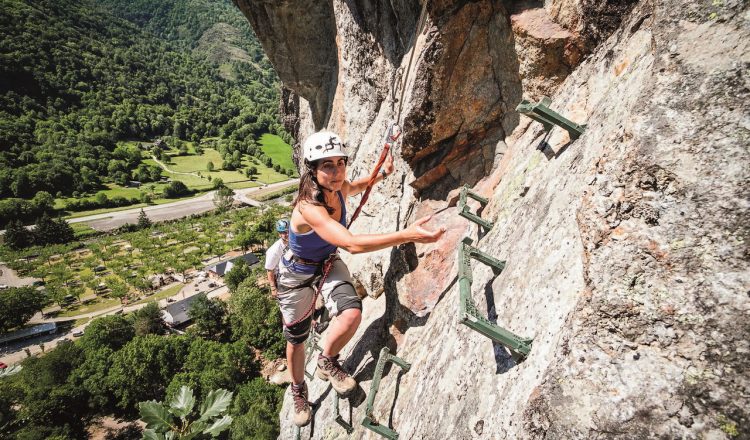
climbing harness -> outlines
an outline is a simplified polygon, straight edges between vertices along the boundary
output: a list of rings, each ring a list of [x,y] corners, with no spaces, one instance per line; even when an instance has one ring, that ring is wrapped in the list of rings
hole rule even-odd
[[[313,275],[309,280],[299,285],[292,288],[293,289],[297,289],[314,285],[313,290],[313,298],[310,306],[306,312],[299,318],[290,323],[285,322],[282,315],[282,319],[283,325],[288,328],[293,326],[303,321],[314,312],[317,299],[322,290],[323,285],[331,270],[334,262],[338,255],[335,250],[321,265],[320,281],[314,286],[317,275]]]

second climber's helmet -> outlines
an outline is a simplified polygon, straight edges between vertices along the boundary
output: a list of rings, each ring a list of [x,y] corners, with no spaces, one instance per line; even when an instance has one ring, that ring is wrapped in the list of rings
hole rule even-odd
[[[335,133],[327,131],[320,131],[309,136],[305,141],[303,145],[303,149],[304,159],[309,162],[313,162],[322,159],[332,157],[338,157],[342,156],[347,157],[346,148],[340,137]]]
[[[283,219],[276,221],[276,231],[280,233],[287,232],[288,232],[288,228],[289,224],[288,220],[284,219]]]

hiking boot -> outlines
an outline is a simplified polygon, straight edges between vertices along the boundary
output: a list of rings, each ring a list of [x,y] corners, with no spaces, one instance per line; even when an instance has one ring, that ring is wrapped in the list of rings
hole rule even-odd
[[[346,395],[355,389],[356,385],[356,381],[348,374],[343,370],[338,361],[338,356],[332,357],[326,357],[321,354],[318,358],[316,374],[321,379],[325,381],[329,381],[336,392],[340,395]]]
[[[293,421],[296,426],[301,427],[305,426],[311,422],[311,409],[308,400],[308,391],[306,383],[304,381],[300,386],[291,385],[291,390],[294,403],[294,414]]]

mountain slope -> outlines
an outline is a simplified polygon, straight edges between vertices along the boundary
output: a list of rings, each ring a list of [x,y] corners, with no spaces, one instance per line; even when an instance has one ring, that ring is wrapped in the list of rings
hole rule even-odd
[[[146,139],[171,134],[190,141],[221,134],[240,142],[265,132],[284,132],[276,121],[278,84],[275,74],[260,61],[253,64],[235,63],[230,67],[234,81],[225,80],[218,65],[189,53],[190,40],[181,44],[163,40],[134,24],[111,15],[95,3],[83,0],[69,2],[4,0],[0,21],[0,195],[31,198],[39,190],[66,195],[96,189],[110,172],[107,168],[117,139]]]

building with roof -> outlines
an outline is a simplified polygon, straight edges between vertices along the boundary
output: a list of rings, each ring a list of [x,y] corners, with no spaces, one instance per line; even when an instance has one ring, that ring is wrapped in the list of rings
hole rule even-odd
[[[177,327],[187,323],[191,320],[188,314],[192,303],[200,297],[206,297],[206,293],[200,293],[170,304],[162,309],[162,318],[169,327]]]
[[[4,345],[13,342],[31,338],[46,334],[53,334],[57,332],[57,325],[54,321],[49,323],[45,323],[17,330],[0,336],[0,345]]]
[[[224,261],[221,261],[213,265],[206,267],[206,271],[211,275],[217,277],[223,277],[226,273],[230,271],[239,260],[242,259],[246,262],[248,266],[252,266],[258,263],[259,261],[258,257],[251,253],[247,253]]]

